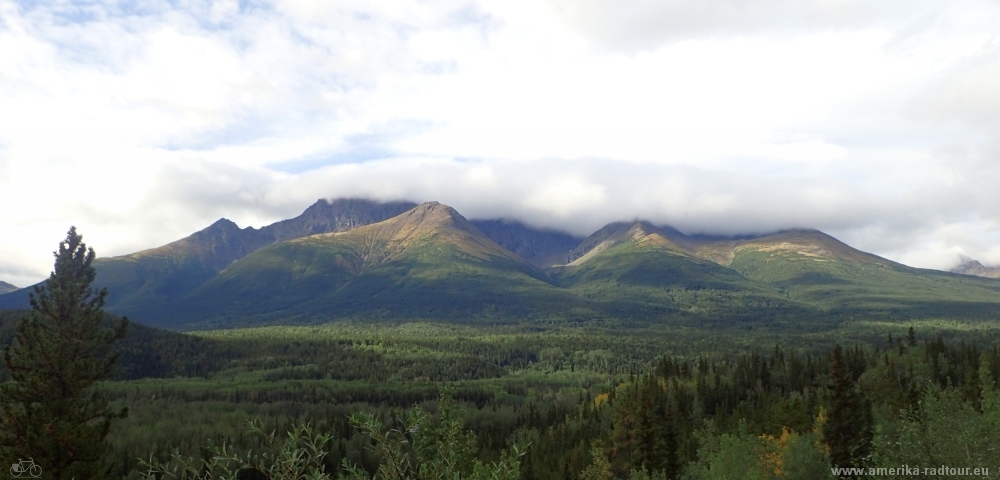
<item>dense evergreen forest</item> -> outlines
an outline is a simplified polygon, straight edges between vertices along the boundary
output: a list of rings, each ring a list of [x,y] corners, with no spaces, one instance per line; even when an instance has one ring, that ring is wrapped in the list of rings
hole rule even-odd
[[[437,426],[444,416],[439,404],[443,394],[456,405],[449,416],[475,437],[467,451],[485,465],[502,464],[516,446],[518,474],[522,479],[701,478],[833,478],[829,466],[987,468],[1000,473],[1000,455],[993,444],[1000,436],[1000,350],[996,329],[971,323],[940,322],[916,324],[858,323],[824,335],[775,337],[743,330],[700,332],[523,326],[481,327],[423,324],[350,324],[229,330],[181,334],[132,325],[129,336],[116,346],[121,354],[116,378],[99,386],[116,406],[127,407],[130,415],[111,427],[109,464],[114,478],[140,478],[150,462],[175,462],[174,453],[195,462],[213,458],[213,449],[225,444],[233,452],[268,452],[257,431],[295,432],[304,427],[325,437],[316,465],[331,478],[348,474],[346,467],[374,476],[388,460],[356,415],[370,414],[384,431],[404,430],[415,407]],[[0,334],[6,342],[18,313],[3,312]],[[953,478],[923,474],[919,478]]]

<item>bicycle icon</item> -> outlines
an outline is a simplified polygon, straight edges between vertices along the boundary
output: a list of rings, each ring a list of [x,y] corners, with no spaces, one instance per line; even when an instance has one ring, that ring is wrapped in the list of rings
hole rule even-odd
[[[38,478],[42,475],[42,470],[40,466],[34,463],[33,459],[30,458],[26,461],[19,459],[18,463],[13,463],[10,472],[13,477],[22,478]]]

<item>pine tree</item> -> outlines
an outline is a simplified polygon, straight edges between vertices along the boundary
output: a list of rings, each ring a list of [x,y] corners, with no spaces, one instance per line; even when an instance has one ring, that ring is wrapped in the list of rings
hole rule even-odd
[[[830,369],[832,396],[826,424],[823,429],[824,439],[829,448],[831,466],[844,468],[859,467],[866,467],[869,461],[874,433],[874,423],[871,405],[858,390],[848,366],[845,361],[841,347],[837,345],[833,351]]]
[[[82,243],[82,238],[72,226],[56,253],[54,271],[43,285],[35,287],[30,297],[32,312],[17,325],[15,340],[5,349],[4,358],[11,380],[0,386],[0,442],[7,454],[6,459],[31,459],[42,468],[45,479],[101,478],[104,470],[103,458],[107,449],[105,439],[113,419],[125,417],[125,410],[113,411],[108,404],[108,400],[93,388],[95,383],[112,375],[116,366],[117,355],[111,352],[112,344],[125,336],[128,320],[123,318],[111,328],[101,328],[106,319],[102,309],[108,290],[95,291],[90,287],[97,273],[92,265],[95,254]]]

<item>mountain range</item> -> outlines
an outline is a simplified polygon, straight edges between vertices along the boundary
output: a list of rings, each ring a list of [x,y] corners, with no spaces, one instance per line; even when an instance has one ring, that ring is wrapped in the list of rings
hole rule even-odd
[[[1000,280],[909,267],[855,249],[817,230],[790,230],[762,236],[735,238],[686,235],[672,228],[641,221],[612,223],[584,238],[501,219],[468,220],[452,208],[439,203],[379,202],[357,199],[320,200],[297,217],[258,229],[242,228],[225,218],[190,236],[158,248],[95,261],[98,285],[109,287],[108,310],[144,323],[178,329],[206,328],[273,323],[313,323],[337,319],[376,320],[425,320],[483,323],[536,322],[707,325],[812,329],[851,318],[903,319],[925,317],[995,318],[1000,311]],[[27,298],[26,289],[0,295],[0,308],[24,308]]]

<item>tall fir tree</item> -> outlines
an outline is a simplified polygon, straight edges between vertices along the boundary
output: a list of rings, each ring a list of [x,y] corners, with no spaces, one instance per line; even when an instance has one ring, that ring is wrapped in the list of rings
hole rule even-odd
[[[8,455],[2,458],[33,459],[42,469],[44,478],[64,480],[102,478],[105,468],[106,438],[113,418],[125,418],[126,410],[111,410],[107,399],[94,389],[96,383],[111,376],[116,368],[117,354],[112,352],[113,343],[125,336],[128,322],[124,317],[110,328],[101,328],[106,319],[103,307],[108,291],[104,289],[95,292],[91,285],[95,278],[94,251],[86,246],[73,226],[56,252],[54,271],[43,285],[34,287],[31,297],[32,312],[17,325],[14,342],[4,350],[4,358],[11,380],[0,386],[0,443]]]
[[[855,467],[859,468],[868,466],[874,435],[874,419],[871,405],[859,390],[845,359],[841,348],[838,344],[833,350],[830,367],[831,385],[831,404],[823,431],[824,439],[829,448],[831,466],[845,468]]]

